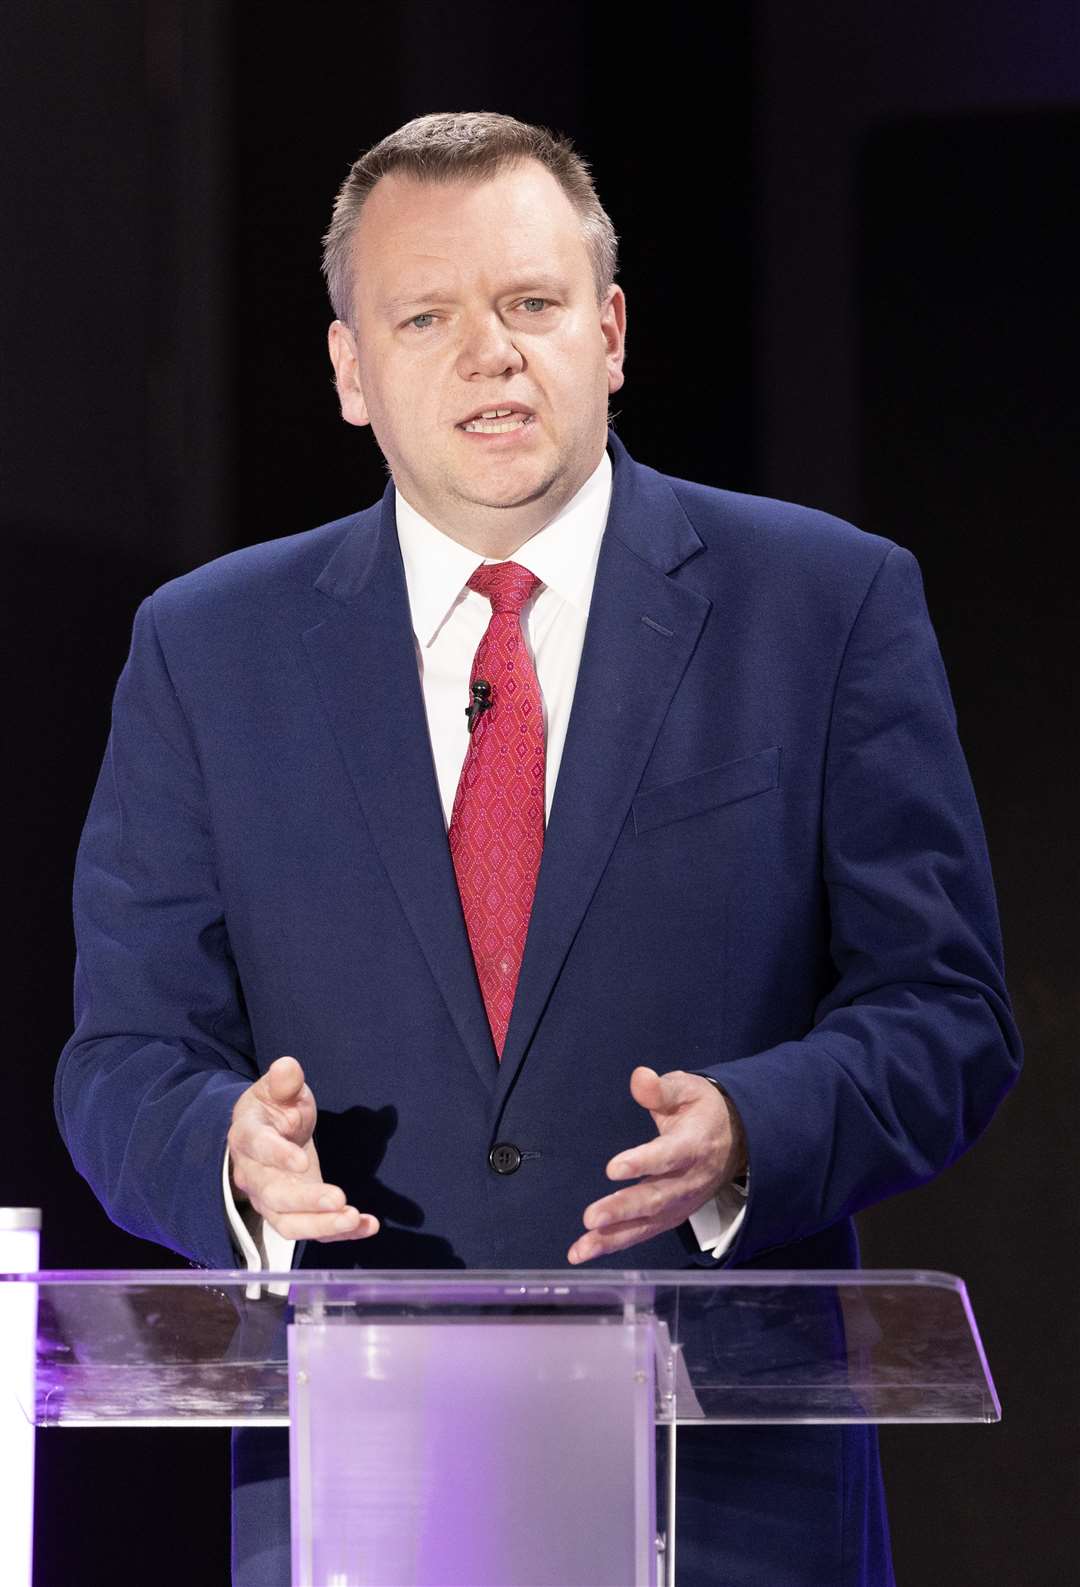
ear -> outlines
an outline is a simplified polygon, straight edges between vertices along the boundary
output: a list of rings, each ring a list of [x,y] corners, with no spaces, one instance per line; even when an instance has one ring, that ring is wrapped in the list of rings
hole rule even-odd
[[[338,393],[342,418],[348,423],[363,427],[371,422],[364,399],[355,338],[350,328],[343,322],[336,320],[329,326],[328,339],[329,354],[335,373],[335,385]]]
[[[625,350],[626,318],[626,302],[624,293],[618,285],[612,285],[601,309],[600,324],[605,343],[609,394],[619,391],[624,382],[623,366]]]

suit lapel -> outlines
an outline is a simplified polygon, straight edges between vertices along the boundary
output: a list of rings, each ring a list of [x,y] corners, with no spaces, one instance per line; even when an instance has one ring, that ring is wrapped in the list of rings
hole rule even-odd
[[[711,607],[708,599],[668,577],[702,546],[666,479],[632,461],[614,435],[609,438],[615,467],[611,508],[599,559],[582,659],[545,845],[526,949],[502,1063],[497,1063],[460,907],[434,771],[395,521],[393,486],[388,487],[381,504],[360,516],[316,582],[330,607],[325,619],[302,635],[318,690],[381,861],[477,1073],[498,1104],[511,1088],[572,943],[614,847],[659,730]]]
[[[667,577],[702,546],[668,483],[652,470],[634,464],[615,437],[610,437],[615,467],[612,501],[600,555],[570,722],[554,796],[522,969],[497,1083],[497,1100],[506,1097],[529,1046],[567,954],[618,837],[664,717],[694,649],[711,604],[707,598]]]
[[[494,1087],[497,1062],[466,933],[444,827],[416,659],[414,638],[396,530],[394,489],[390,485],[380,505],[361,515],[316,582],[330,606],[326,619],[304,633],[303,639],[322,701],[382,863],[474,1066],[487,1088]]]

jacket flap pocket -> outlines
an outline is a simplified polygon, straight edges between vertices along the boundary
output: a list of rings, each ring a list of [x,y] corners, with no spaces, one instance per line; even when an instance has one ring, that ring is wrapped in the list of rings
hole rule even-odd
[[[709,809],[745,799],[777,787],[779,779],[780,747],[775,746],[642,793],[633,803],[634,831],[639,835],[655,827],[701,813]]]

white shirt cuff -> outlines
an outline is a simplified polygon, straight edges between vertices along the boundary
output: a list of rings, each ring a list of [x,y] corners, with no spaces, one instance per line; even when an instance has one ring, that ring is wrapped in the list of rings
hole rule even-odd
[[[229,1170],[229,1154],[226,1148],[223,1169],[223,1193],[226,1211],[233,1239],[248,1271],[291,1271],[296,1242],[282,1236],[247,1204],[242,1212],[238,1207],[232,1191]],[[247,1299],[259,1299],[260,1285],[248,1285]],[[286,1294],[289,1286],[269,1285],[270,1293]]]
[[[690,1216],[688,1221],[701,1249],[718,1259],[725,1255],[734,1241],[745,1217],[749,1178],[747,1173],[745,1186],[729,1183],[721,1187],[716,1196]]]

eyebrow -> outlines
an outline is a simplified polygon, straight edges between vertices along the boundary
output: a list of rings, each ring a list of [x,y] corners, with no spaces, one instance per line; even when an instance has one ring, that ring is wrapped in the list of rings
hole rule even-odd
[[[550,275],[530,275],[511,282],[499,295],[518,295],[534,291],[541,296],[550,293],[560,294],[566,291],[565,283]],[[436,287],[421,292],[398,296],[384,300],[383,306],[386,312],[397,313],[409,308],[420,306],[426,303],[444,301],[454,298],[454,289],[444,290]]]
[[[451,293],[435,290],[422,293],[396,297],[384,300],[383,307],[388,311],[397,312],[412,306],[421,304],[425,302],[442,300],[453,295]]]

